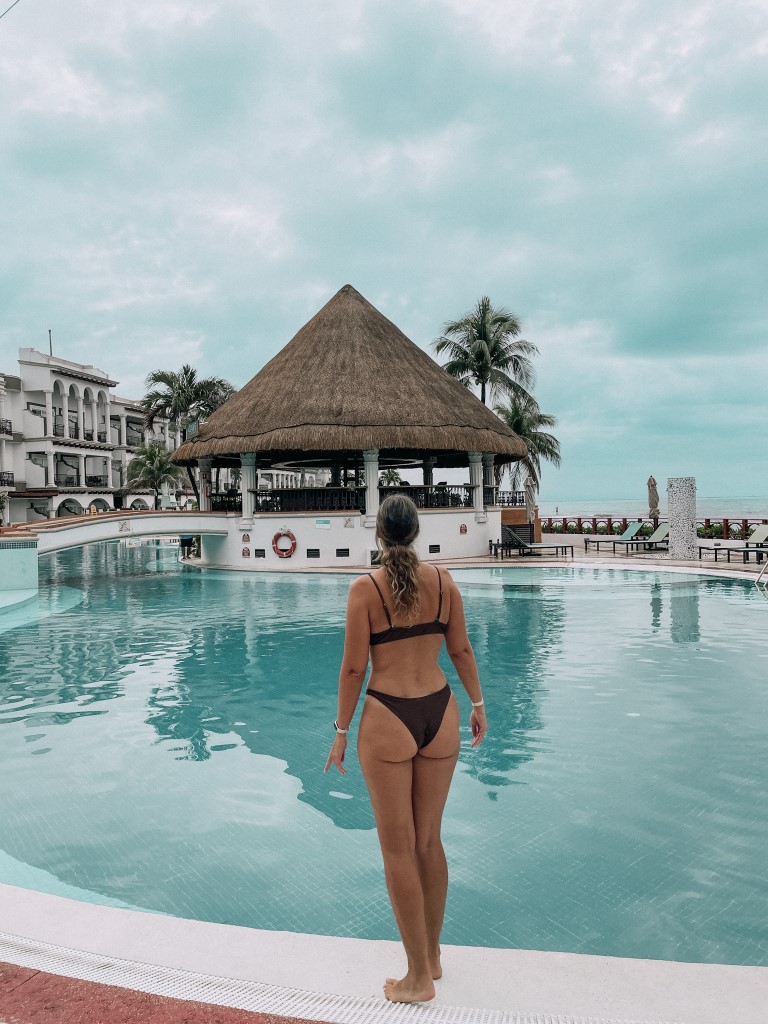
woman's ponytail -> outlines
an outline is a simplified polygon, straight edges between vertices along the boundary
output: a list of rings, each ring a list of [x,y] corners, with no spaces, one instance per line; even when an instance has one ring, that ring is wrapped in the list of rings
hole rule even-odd
[[[377,518],[377,536],[381,551],[380,561],[392,593],[394,612],[411,620],[419,614],[420,601],[418,585],[418,573],[419,559],[412,545],[419,533],[418,513],[415,504],[405,495],[396,494],[388,497],[381,504]]]

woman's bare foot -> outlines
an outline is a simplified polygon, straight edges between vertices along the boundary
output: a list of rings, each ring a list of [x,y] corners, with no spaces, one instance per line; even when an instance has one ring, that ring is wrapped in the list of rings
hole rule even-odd
[[[429,1001],[435,997],[435,988],[432,979],[426,978],[422,980],[413,979],[410,975],[406,975],[402,980],[387,978],[384,987],[384,994],[386,999],[393,1002],[402,1002],[407,1003]]]
[[[438,946],[437,952],[429,957],[431,972],[433,980],[437,980],[442,977],[441,954],[440,947]]]

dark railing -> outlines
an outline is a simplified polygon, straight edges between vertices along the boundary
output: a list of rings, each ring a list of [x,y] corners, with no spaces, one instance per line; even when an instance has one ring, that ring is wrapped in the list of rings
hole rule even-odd
[[[0,434],[12,435],[12,420],[3,418],[0,421]]]
[[[268,490],[261,490],[254,492],[254,511],[259,512],[284,512],[365,511],[365,488],[325,487],[327,488],[284,488]]]
[[[380,501],[392,494],[403,494],[411,498],[418,508],[435,508],[472,507],[473,503],[472,492],[474,488],[470,485],[425,485],[421,486],[387,486],[379,488]]]
[[[619,535],[624,532],[630,522],[643,521],[640,535],[651,535],[661,522],[667,522],[666,517],[655,518],[639,516],[633,517],[607,516],[587,517],[557,517],[542,518],[542,529],[545,533],[596,535]],[[746,518],[700,518],[695,521],[697,536],[704,539],[746,540],[757,525],[768,523],[768,517]]]
[[[107,443],[107,431],[98,431],[97,435],[97,439],[99,443]]]
[[[14,473],[6,471],[2,471],[0,474],[0,486],[5,487],[14,487]]]
[[[91,429],[85,429],[83,433],[84,440],[89,441],[94,441],[94,431]]]
[[[64,424],[53,424],[53,436],[60,437],[64,437],[65,433]]]
[[[211,510],[215,512],[226,512],[242,514],[242,494],[230,495],[215,492],[210,495]]]
[[[497,490],[494,488],[486,488],[486,491],[491,490],[495,490],[495,501],[486,501],[485,504],[493,504],[504,507],[516,507],[525,505],[525,495],[524,491],[509,491]]]
[[[61,487],[76,487],[80,485],[79,476],[76,474],[55,474],[55,485]]]
[[[126,434],[126,446],[131,447],[140,447],[144,443],[142,435],[128,432]]]
[[[107,475],[86,475],[85,480],[86,486],[93,487],[108,487],[108,479]]]
[[[70,424],[68,430],[68,434],[70,439],[79,439],[79,427],[76,423],[74,424]]]

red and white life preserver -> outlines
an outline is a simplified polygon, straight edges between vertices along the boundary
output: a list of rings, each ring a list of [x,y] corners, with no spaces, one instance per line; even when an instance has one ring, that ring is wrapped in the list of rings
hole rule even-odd
[[[275,534],[272,539],[272,548],[275,554],[281,558],[290,558],[296,550],[297,546],[297,542],[295,536],[290,530],[282,529]],[[279,547],[279,540],[285,536],[290,542],[290,547]]]

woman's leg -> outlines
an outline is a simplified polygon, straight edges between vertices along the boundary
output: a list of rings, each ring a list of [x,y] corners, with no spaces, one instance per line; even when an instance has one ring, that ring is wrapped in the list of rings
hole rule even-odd
[[[439,940],[444,918],[448,880],[447,864],[441,838],[442,817],[459,752],[458,711],[456,700],[452,697],[436,738],[414,757],[412,790],[416,853],[424,898],[424,909],[429,959],[433,978],[442,977]]]
[[[358,735],[358,755],[368,788],[380,842],[388,891],[408,962],[408,974],[401,980],[388,979],[384,987],[385,997],[393,1001],[410,1002],[433,999],[435,992],[429,963],[424,901],[416,848],[412,796],[413,762],[416,745],[409,731],[386,707],[367,697]]]

